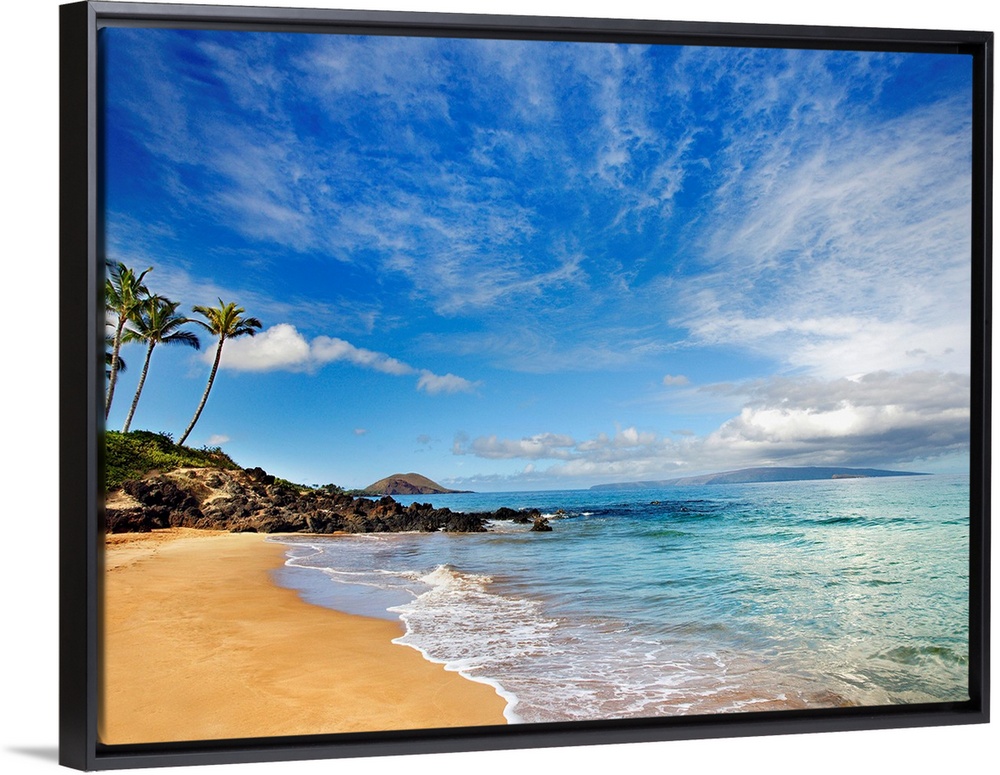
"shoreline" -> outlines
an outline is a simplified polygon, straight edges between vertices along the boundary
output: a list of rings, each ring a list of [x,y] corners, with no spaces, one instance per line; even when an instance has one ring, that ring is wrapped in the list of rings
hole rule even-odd
[[[103,744],[117,744],[504,725],[506,703],[493,686],[464,677],[424,658],[417,650],[392,642],[406,634],[402,623],[344,613],[305,602],[296,591],[278,585],[271,576],[285,561],[284,544],[267,541],[265,535],[176,528],[145,533],[108,534],[105,551],[98,735]]]
[[[440,666],[449,673],[456,673],[469,681],[491,687],[505,702],[503,714],[507,724],[523,724],[523,719],[514,711],[520,699],[494,678],[470,674],[462,664],[433,656],[423,647],[407,640],[412,635],[406,617],[396,615],[398,602],[383,609],[371,604],[345,603],[344,598],[354,594],[357,587],[323,576],[329,587],[342,590],[339,603],[344,605],[328,603],[329,595],[322,595],[323,601],[310,599],[310,589],[291,580],[302,574],[301,578],[306,578],[320,571],[317,567],[295,563],[296,559],[285,556],[284,569],[291,572],[290,577],[275,582],[279,586],[293,590],[306,602],[324,608],[329,608],[344,613],[389,622],[399,627],[399,634],[391,640],[393,644],[415,651],[427,662]],[[266,536],[266,542],[288,547],[308,545],[301,540],[303,534],[280,534]],[[418,532],[408,533],[388,533],[379,535],[424,535]],[[332,537],[326,534],[316,536],[323,541]],[[346,538],[352,534],[341,534]]]

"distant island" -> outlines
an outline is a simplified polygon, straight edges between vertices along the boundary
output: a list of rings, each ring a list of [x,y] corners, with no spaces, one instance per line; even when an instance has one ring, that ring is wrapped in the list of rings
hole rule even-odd
[[[470,491],[448,489],[424,476],[416,473],[396,473],[377,481],[361,490],[359,494],[370,495],[412,495],[462,493]]]
[[[879,477],[922,476],[926,473],[862,468],[826,467],[756,467],[718,473],[653,481],[643,481],[605,484],[592,486],[590,490],[641,489],[649,489],[673,486],[722,484],[741,484],[750,483]]]

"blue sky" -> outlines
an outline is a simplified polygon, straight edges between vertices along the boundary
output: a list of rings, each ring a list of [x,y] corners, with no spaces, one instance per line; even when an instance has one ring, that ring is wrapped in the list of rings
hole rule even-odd
[[[857,465],[928,471],[965,471],[968,461],[969,385],[971,60],[965,56],[741,49],[110,28],[103,30],[106,257],[144,270],[151,290],[190,306],[234,300],[265,325],[256,337],[227,341],[219,376],[189,445],[219,444],[237,460],[296,481],[360,487],[394,472],[416,471],[452,487],[485,491],[584,487],[605,482],[662,478],[755,465]],[[203,350],[158,346],[132,427],[181,434],[193,414],[208,375],[215,344],[203,335]],[[107,426],[121,427],[137,378],[143,350],[132,344]]]

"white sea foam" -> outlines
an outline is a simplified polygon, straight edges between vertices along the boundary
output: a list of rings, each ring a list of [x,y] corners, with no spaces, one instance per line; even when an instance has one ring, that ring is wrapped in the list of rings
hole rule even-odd
[[[550,630],[556,627],[556,622],[541,616],[539,603],[496,594],[487,589],[492,579],[488,576],[464,573],[446,565],[441,565],[418,579],[430,588],[409,603],[389,609],[399,614],[406,627],[406,634],[393,641],[417,649],[428,659],[473,680],[491,685],[508,702],[504,714],[510,724],[523,721],[516,709],[520,698],[494,676],[505,675],[504,664],[520,655],[526,656],[546,649]]]
[[[488,532],[493,533],[522,533],[529,532],[531,528],[531,524],[522,524],[516,523],[510,520],[486,520],[485,526]]]
[[[428,659],[471,679],[492,685],[509,703],[504,714],[510,723],[638,716],[676,713],[696,704],[708,704],[733,685],[720,677],[720,661],[713,655],[702,655],[696,659],[685,659],[656,644],[632,636],[626,629],[594,623],[570,623],[545,615],[541,602],[497,593],[489,576],[465,573],[444,564],[418,578],[430,588],[405,605],[393,607],[406,625],[406,634],[394,641],[415,648]]]

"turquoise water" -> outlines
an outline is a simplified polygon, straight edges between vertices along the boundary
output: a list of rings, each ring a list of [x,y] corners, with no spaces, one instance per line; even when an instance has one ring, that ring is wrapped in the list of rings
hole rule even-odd
[[[498,522],[487,534],[391,534],[287,538],[289,561],[278,579],[315,603],[350,612],[403,620],[407,630],[400,642],[470,678],[493,684],[508,701],[507,718],[515,722],[599,719],[773,709],[967,700],[968,632],[969,485],[967,476],[924,476],[668,488],[660,490],[463,494],[409,497],[458,510],[537,507],[553,519],[551,533],[530,533],[527,527]]]

